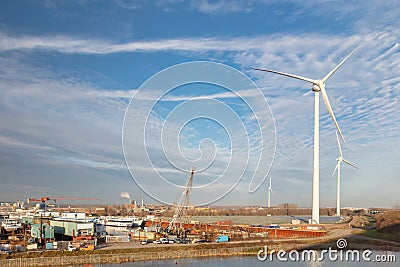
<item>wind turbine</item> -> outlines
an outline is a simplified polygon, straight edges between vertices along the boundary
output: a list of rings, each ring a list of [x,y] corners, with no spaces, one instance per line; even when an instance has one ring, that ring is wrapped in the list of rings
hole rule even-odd
[[[344,58],[341,62],[324,77],[322,79],[318,80],[307,78],[300,76],[295,75],[266,69],[254,68],[254,70],[258,70],[277,74],[301,80],[306,81],[312,84],[312,91],[314,91],[314,146],[313,171],[312,194],[312,214],[311,223],[315,224],[319,224],[319,93],[321,93],[323,101],[344,143],[346,144],[345,140],[337,122],[329,101],[325,88],[325,83],[341,66],[356,50],[355,48],[351,53]]]
[[[271,207],[271,193],[273,193],[272,186],[272,175],[270,178],[270,183],[268,189],[268,207]]]
[[[342,161],[351,166],[357,169],[359,168],[345,159],[343,157],[342,151],[339,139],[337,132],[336,133],[337,140],[339,151],[339,157],[335,160],[337,160],[337,164],[332,174],[332,176],[334,175],[337,170],[337,196],[336,211],[336,215],[339,216],[340,216],[340,185],[341,171],[340,173],[341,167],[341,163]]]

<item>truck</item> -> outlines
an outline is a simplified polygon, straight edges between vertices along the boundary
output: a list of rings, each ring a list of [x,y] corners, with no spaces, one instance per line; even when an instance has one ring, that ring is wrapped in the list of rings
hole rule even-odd
[[[215,241],[216,242],[228,242],[229,240],[229,236],[225,235],[220,235],[220,237],[219,235]]]

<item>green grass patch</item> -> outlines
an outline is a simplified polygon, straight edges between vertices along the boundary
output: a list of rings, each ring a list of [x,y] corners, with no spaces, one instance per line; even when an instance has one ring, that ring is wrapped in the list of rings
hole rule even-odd
[[[172,246],[161,245],[150,247],[143,246],[141,247],[118,249],[105,249],[90,251],[77,251],[73,252],[65,251],[52,251],[32,252],[14,253],[10,255],[0,255],[0,258],[23,258],[46,257],[75,256],[87,255],[100,254],[116,254],[133,253],[156,252],[176,251],[181,250],[190,250],[213,249],[222,248],[245,247],[249,247],[249,252],[251,252],[251,247],[258,246],[260,247],[264,245],[264,240],[259,242],[251,243],[242,242],[244,243],[220,243],[198,244],[190,244],[182,246],[178,246],[170,245]]]
[[[379,232],[378,230],[374,229],[368,229],[361,235],[367,236],[373,238],[386,240],[391,241],[400,242],[400,231],[395,232],[391,233]]]

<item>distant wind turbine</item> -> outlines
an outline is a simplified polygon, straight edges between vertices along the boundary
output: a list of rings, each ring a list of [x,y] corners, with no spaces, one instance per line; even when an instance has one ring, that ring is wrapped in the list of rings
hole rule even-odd
[[[340,216],[340,189],[341,169],[341,163],[342,161],[351,166],[357,169],[359,168],[345,159],[343,157],[342,151],[339,139],[337,132],[336,133],[337,140],[339,151],[339,157],[335,160],[337,160],[337,164],[332,174],[332,176],[334,175],[337,170],[337,196],[336,211],[336,215],[339,216]]]
[[[271,207],[271,193],[273,193],[272,186],[272,175],[270,178],[270,183],[268,189],[268,207]]]
[[[347,56],[333,69],[324,77],[320,80],[316,80],[295,75],[266,69],[254,68],[254,70],[258,70],[277,74],[301,80],[306,81],[312,84],[312,89],[314,92],[314,148],[313,171],[312,194],[312,214],[311,223],[315,224],[319,224],[319,93],[321,93],[323,101],[344,143],[346,144],[345,140],[337,122],[328,98],[325,88],[325,83],[341,66],[355,51],[355,49]]]

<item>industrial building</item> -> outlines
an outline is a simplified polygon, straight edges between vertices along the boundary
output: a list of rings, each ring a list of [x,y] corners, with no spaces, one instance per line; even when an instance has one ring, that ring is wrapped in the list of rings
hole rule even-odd
[[[79,222],[71,221],[55,220],[51,220],[50,222],[50,226],[54,227],[54,232],[57,240],[69,240],[75,238],[73,237],[86,236],[90,236],[94,235],[94,224],[91,222]]]

